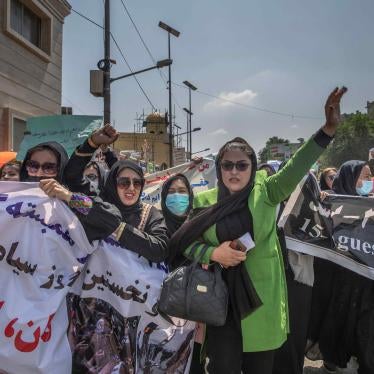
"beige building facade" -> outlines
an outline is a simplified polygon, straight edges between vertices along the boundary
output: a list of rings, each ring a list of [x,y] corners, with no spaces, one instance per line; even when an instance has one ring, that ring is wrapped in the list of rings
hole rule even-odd
[[[9,150],[17,151],[24,132],[27,118],[35,116],[61,114],[62,47],[63,25],[65,17],[70,14],[71,7],[66,0],[0,0],[0,151]]]
[[[117,140],[114,145],[114,150],[118,152],[125,151],[133,151],[141,155],[141,159],[147,162],[151,162],[157,165],[162,169],[170,168],[169,139],[169,135],[167,131],[167,121],[165,120],[165,116],[158,113],[152,113],[146,117],[143,127],[145,128],[145,132],[120,132],[119,138]],[[174,166],[185,162],[185,153],[184,148],[174,148]]]

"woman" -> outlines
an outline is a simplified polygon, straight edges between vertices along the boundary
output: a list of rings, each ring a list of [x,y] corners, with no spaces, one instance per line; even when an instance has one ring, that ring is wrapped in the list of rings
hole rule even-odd
[[[173,235],[185,221],[192,208],[193,200],[193,192],[190,184],[187,178],[182,174],[176,174],[163,183],[161,194],[161,207],[168,231],[169,236]]]
[[[270,177],[261,172],[256,174],[256,153],[242,138],[236,138],[224,145],[219,152],[216,161],[218,188],[206,191],[196,196],[193,206],[201,211],[190,221],[185,223],[174,235],[171,242],[171,253],[181,251],[187,254],[191,252],[196,256],[208,247],[202,262],[217,262],[223,266],[223,276],[227,283],[229,292],[229,310],[225,326],[218,327],[207,326],[206,352],[209,359],[208,372],[215,373],[235,373],[267,374],[272,372],[274,351],[282,345],[286,339],[288,328],[287,296],[282,256],[276,231],[276,206],[288,196],[330,142],[339,122],[340,112],[340,99],[346,91],[345,87],[333,90],[325,105],[326,124],[314,137],[304,144],[280,172]],[[251,234],[256,246],[247,253],[230,248],[231,242],[246,233]],[[251,277],[256,290],[251,289],[251,285]],[[256,291],[261,301],[256,300]]]
[[[93,132],[90,137],[83,142],[80,146],[78,146],[71,156],[66,167],[64,177],[67,185],[71,191],[79,192],[94,197],[99,195],[104,185],[106,173],[103,167],[97,162],[91,161],[96,151],[100,148],[104,147],[105,149],[103,153],[105,157],[105,161],[109,168],[109,169],[117,162],[117,158],[114,154],[108,147],[108,145],[114,142],[118,137],[116,130],[110,125],[108,124],[103,127]],[[94,178],[97,173],[98,179]],[[90,180],[89,176],[93,177]]]
[[[19,181],[20,177],[20,170],[22,162],[14,160],[10,161],[5,164],[4,164],[2,168],[0,168],[0,181]]]
[[[89,193],[87,194],[90,196],[98,196],[103,189],[105,184],[106,176],[107,172],[101,164],[95,161],[90,161],[85,168],[83,172],[83,183],[87,185]]]
[[[182,174],[176,174],[168,179],[162,186],[161,197],[161,206],[167,227],[169,236],[172,236],[186,220],[192,208],[193,200],[193,192],[190,184],[187,178]],[[205,325],[198,322],[196,330],[195,340],[192,359],[190,369],[190,374],[204,374],[204,366],[200,361],[200,354]],[[184,261],[182,256],[174,262],[179,264]]]
[[[142,169],[132,161],[119,161],[113,165],[100,196],[93,199],[86,197],[91,203],[90,205],[85,204],[86,209],[82,215],[82,208],[77,215],[84,228],[89,241],[104,239],[113,233],[120,245],[128,250],[133,251],[153,262],[158,263],[165,261],[168,256],[168,240],[167,229],[162,215],[154,206],[143,204],[140,200],[145,181]],[[41,181],[41,188],[51,197],[56,197],[72,206],[72,199],[75,195],[52,180]],[[79,200],[73,206],[78,206]]]
[[[328,261],[319,259],[315,274],[315,281],[313,292],[312,309],[310,327],[310,338],[313,344],[319,343],[319,348],[323,356],[325,369],[331,372],[335,372],[337,366],[345,368],[351,356],[358,356],[360,374],[366,374],[374,372],[374,361],[370,346],[366,343],[368,339],[374,340],[374,328],[369,325],[370,316],[374,317],[374,285],[373,281]],[[366,162],[354,160],[343,163],[334,180],[331,192],[339,195],[368,196],[372,189],[373,184],[369,167]]]
[[[320,178],[320,187],[321,191],[332,190],[332,185],[337,173],[337,172],[336,168],[330,167],[329,168],[325,168],[322,172]]]
[[[68,161],[68,156],[64,148],[57,142],[52,141],[39,144],[36,146],[28,150],[23,161],[20,172],[20,181],[35,182],[48,178],[54,178],[57,182],[63,183],[63,176],[64,170]]]

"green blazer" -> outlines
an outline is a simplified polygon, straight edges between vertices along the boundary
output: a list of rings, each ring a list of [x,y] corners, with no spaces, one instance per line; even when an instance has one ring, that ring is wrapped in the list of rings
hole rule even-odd
[[[248,198],[248,205],[253,217],[253,224],[255,247],[249,251],[245,264],[246,268],[263,303],[261,307],[241,321],[244,352],[252,352],[272,350],[279,348],[286,340],[289,329],[287,291],[283,260],[276,230],[276,207],[292,193],[300,181],[324,150],[311,137],[297,152],[280,172],[268,178],[265,171],[257,172],[254,187]],[[193,243],[185,251],[186,257],[191,257],[190,252],[194,247],[194,256],[198,256],[205,244],[210,246],[201,262],[209,263],[212,252],[219,244],[216,233],[216,225],[212,225],[204,234],[201,241]],[[217,189],[212,189],[197,194],[194,200],[194,208],[200,208],[207,207],[217,202]]]

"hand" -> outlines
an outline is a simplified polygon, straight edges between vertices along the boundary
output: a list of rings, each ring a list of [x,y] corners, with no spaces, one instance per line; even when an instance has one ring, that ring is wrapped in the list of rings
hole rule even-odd
[[[117,139],[119,135],[115,129],[109,124],[106,124],[105,126],[93,132],[91,136],[91,141],[98,147],[102,145],[108,145],[113,143]]]
[[[343,86],[342,88],[336,87],[330,94],[326,102],[325,107],[325,111],[326,123],[322,128],[325,133],[330,136],[334,136],[338,126],[341,120],[340,115],[340,102],[343,95],[347,92],[347,88]]]
[[[211,260],[219,263],[226,268],[231,266],[235,266],[246,260],[246,253],[236,250],[232,249],[230,246],[231,241],[224,242],[213,251],[211,256]]]
[[[326,198],[326,197],[330,196],[328,195],[330,194],[325,191],[321,191],[320,194],[320,199],[322,203]]]
[[[44,179],[40,181],[39,186],[45,193],[47,195],[52,198],[57,198],[68,203],[70,201],[72,194],[70,191],[60,184],[54,179]]]

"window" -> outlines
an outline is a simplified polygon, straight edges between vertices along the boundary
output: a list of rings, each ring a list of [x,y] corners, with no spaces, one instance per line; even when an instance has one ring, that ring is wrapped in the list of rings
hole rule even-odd
[[[13,117],[12,136],[12,147],[13,151],[18,152],[26,130],[26,121],[23,120],[15,117]]]
[[[33,53],[37,55],[42,59],[47,62],[51,61],[52,42],[53,38],[52,33],[53,26],[52,28],[53,17],[51,13],[43,6],[41,1],[37,0],[5,0],[5,33],[10,37]]]
[[[10,19],[11,28],[17,32],[34,45],[41,49],[41,26],[42,22],[40,18],[34,13],[30,10],[22,3],[18,0],[12,0],[11,3],[11,21]]]

